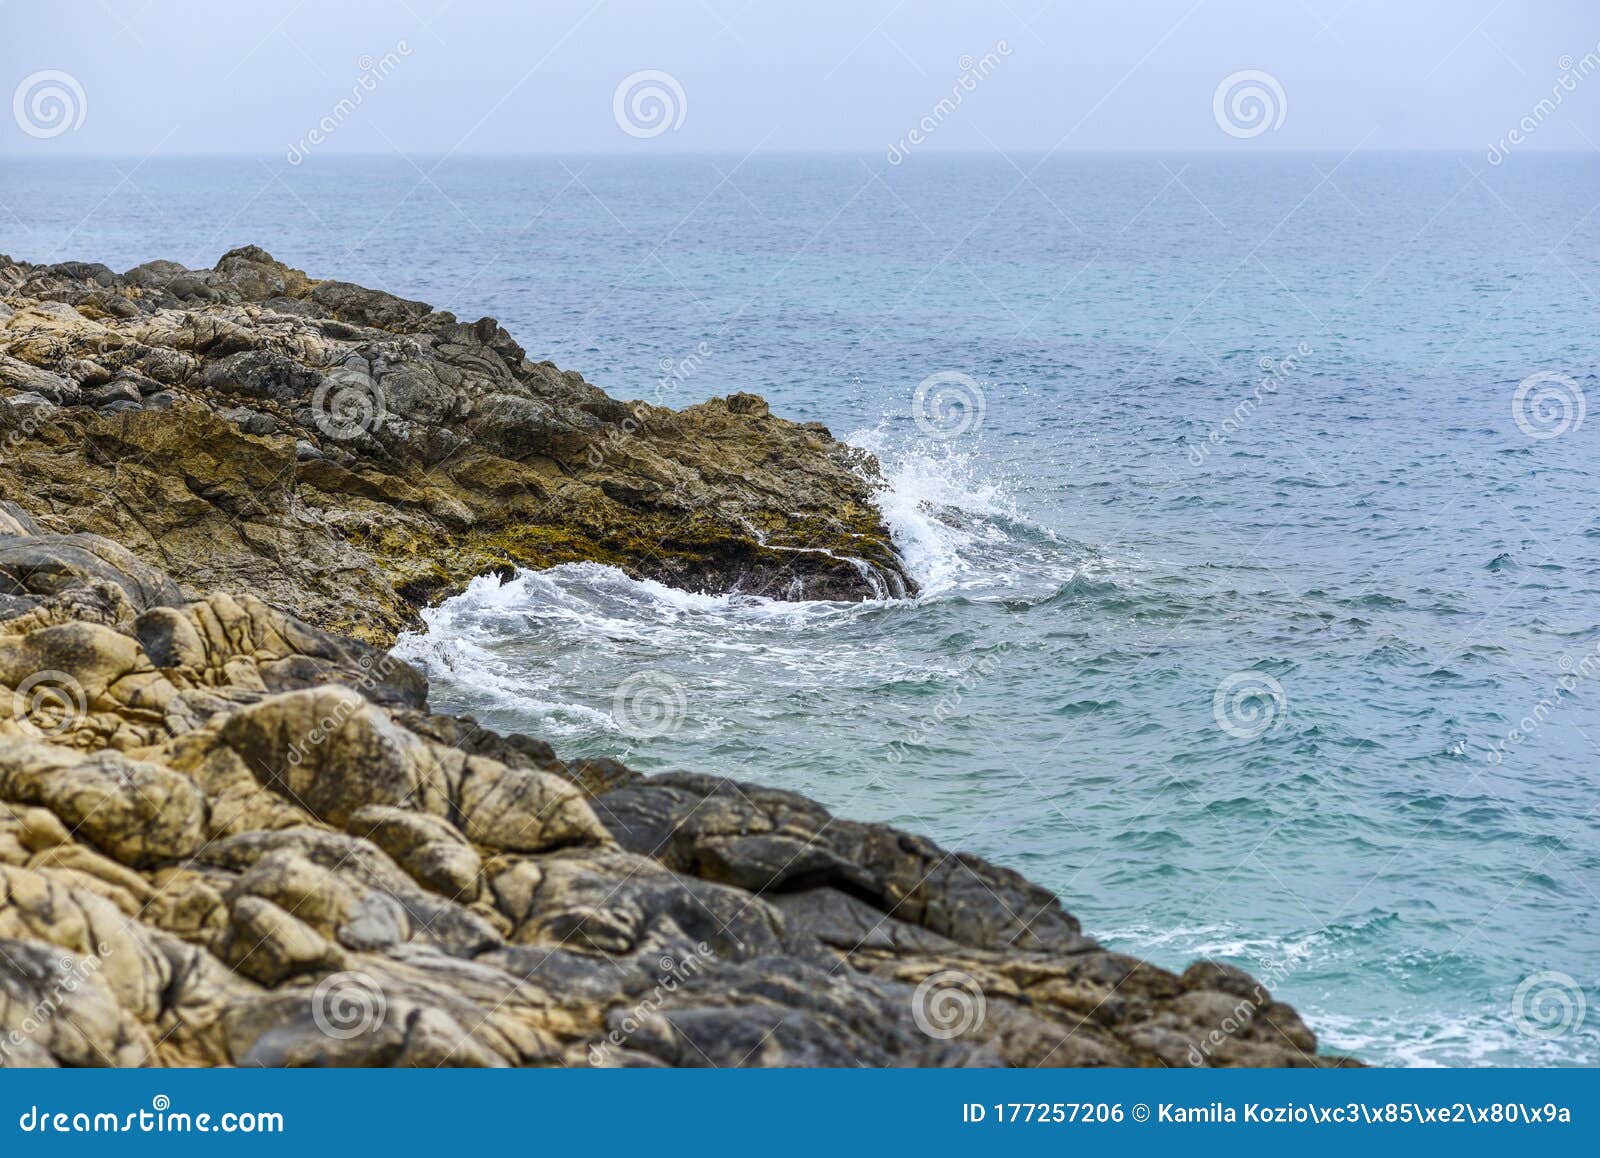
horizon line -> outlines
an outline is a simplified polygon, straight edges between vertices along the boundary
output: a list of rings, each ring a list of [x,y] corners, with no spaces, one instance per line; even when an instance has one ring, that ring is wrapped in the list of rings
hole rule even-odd
[[[331,153],[305,159],[326,161],[419,160],[524,160],[581,157],[596,159],[645,160],[756,158],[858,158],[879,156],[884,150],[838,149],[796,150],[615,150],[576,149],[560,150],[474,152],[422,151],[411,153],[368,151]],[[1476,155],[1486,151],[1483,146],[1349,148],[1342,146],[1289,147],[1223,146],[1209,147],[1162,147],[1071,149],[1024,148],[1005,150],[926,149],[907,157],[979,158],[1023,156],[1068,157],[1122,156],[1189,154],[1224,157],[1283,156],[1319,154],[1368,155]],[[71,161],[130,161],[140,163],[168,160],[284,160],[281,152],[179,152],[158,154],[69,152],[57,154],[0,152],[0,162]],[[1530,147],[1519,151],[1524,155],[1579,156],[1600,151],[1592,148]]]

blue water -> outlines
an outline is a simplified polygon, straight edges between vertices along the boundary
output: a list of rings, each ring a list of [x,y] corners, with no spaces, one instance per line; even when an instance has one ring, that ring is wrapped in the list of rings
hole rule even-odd
[[[1600,760],[1600,413],[1578,423],[1579,405],[1599,404],[1600,157],[1518,155],[1497,169],[1467,156],[1252,154],[1245,156],[920,157],[894,168],[877,158],[455,160],[433,171],[404,161],[15,163],[0,171],[0,249],[31,259],[93,258],[121,268],[159,256],[204,266],[248,241],[316,274],[375,284],[473,317],[493,313],[529,348],[620,395],[683,404],[742,389],[878,452],[886,472],[885,512],[926,588],[919,600],[850,606],[691,596],[588,565],[477,583],[402,647],[431,669],[435,705],[552,738],[564,752],[620,754],[642,769],[684,766],[794,787],[851,816],[891,821],[1015,867],[1052,887],[1105,943],[1176,966],[1200,954],[1235,959],[1300,1008],[1328,1046],[1388,1064],[1593,1064],[1600,1060]],[[917,384],[950,373],[977,407],[917,423]],[[1553,404],[1513,408],[1519,382],[1546,371]]]

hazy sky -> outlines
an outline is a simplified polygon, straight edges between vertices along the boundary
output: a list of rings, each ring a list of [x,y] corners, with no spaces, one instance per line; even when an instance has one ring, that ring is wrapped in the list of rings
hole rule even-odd
[[[309,142],[318,154],[600,152],[888,151],[922,124],[925,150],[1352,148],[1448,148],[1486,152],[1528,116],[1536,127],[1520,148],[1591,149],[1600,139],[1600,71],[1579,75],[1600,61],[1600,5],[1591,0],[1010,0],[680,0],[549,0],[517,4],[487,0],[228,0],[0,0],[0,137],[0,156],[281,154]],[[636,82],[664,94],[671,108],[666,124],[616,98],[623,78],[649,69],[666,75]],[[1238,81],[1267,99],[1267,124],[1216,99],[1223,78],[1248,70],[1267,75]]]

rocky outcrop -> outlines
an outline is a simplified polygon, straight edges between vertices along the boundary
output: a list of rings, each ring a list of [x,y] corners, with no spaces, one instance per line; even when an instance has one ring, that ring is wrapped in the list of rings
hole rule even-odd
[[[1243,972],[1205,961],[1179,975],[1100,947],[1051,893],[1004,869],[887,826],[851,822],[794,793],[685,772],[645,777],[612,760],[562,760],[545,742],[428,711],[425,677],[380,648],[423,601],[490,567],[594,557],[682,583],[851,598],[908,584],[870,502],[871,469],[818,429],[792,426],[746,395],[677,413],[617,404],[575,377],[529,361],[492,321],[465,327],[423,305],[289,271],[257,250],[236,250],[209,272],[156,263],[117,277],[99,266],[0,266],[0,438],[0,1065],[939,1065],[1329,1065],[1302,1019]],[[383,415],[350,434],[329,394],[357,383]]]
[[[0,851],[0,1061],[10,1065],[1323,1065],[1314,1037],[1297,1015],[1237,969],[1203,963],[1179,975],[1098,947],[1053,895],[1013,873],[892,828],[843,820],[794,793],[683,772],[645,778],[612,761],[564,762],[540,740],[484,732],[468,720],[428,713],[424,677],[376,648],[323,632],[247,595],[186,600],[168,578],[94,534],[51,534],[9,510],[0,551]]]
[[[761,398],[742,393],[680,411],[613,399],[572,372],[534,360],[490,317],[468,324],[427,305],[343,282],[314,280],[247,246],[200,272],[158,260],[120,275],[86,262],[33,266],[0,257],[0,459],[0,494],[52,529],[99,532],[171,574],[190,596],[217,589],[245,589],[320,626],[383,644],[415,620],[416,610],[495,570],[592,559],[683,587],[787,597],[856,599],[913,588],[871,500],[877,465],[815,424],[801,426],[771,416]]]

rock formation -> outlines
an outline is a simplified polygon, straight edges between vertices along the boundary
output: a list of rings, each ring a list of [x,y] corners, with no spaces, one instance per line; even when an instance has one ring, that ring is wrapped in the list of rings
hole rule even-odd
[[[617,400],[548,362],[534,363],[493,318],[469,324],[423,304],[342,282],[313,280],[246,246],[202,272],[156,261],[119,275],[92,263],[28,266],[0,256],[0,392],[12,405],[0,415],[0,449],[12,468],[0,476],[0,494],[49,524],[102,533],[162,566],[190,593],[243,587],[319,626],[386,644],[426,606],[495,570],[593,559],[681,587],[786,597],[854,599],[913,590],[872,499],[874,463],[823,429],[773,418],[761,398],[741,393],[681,411]]]
[[[119,277],[99,266],[0,264],[0,827],[0,1065],[1328,1065],[1302,1019],[1240,970],[1202,961],[1180,975],[1099,947],[1053,895],[1012,872],[885,826],[851,822],[796,794],[685,772],[645,777],[611,760],[561,760],[546,743],[427,711],[425,677],[381,649],[421,606],[487,569],[595,558],[681,584],[845,599],[911,588],[871,502],[872,468],[820,429],[782,422],[745,394],[679,412],[617,403],[572,374],[530,360],[491,319],[467,326],[422,304],[303,275],[247,248],[198,273],[156,262]]]

